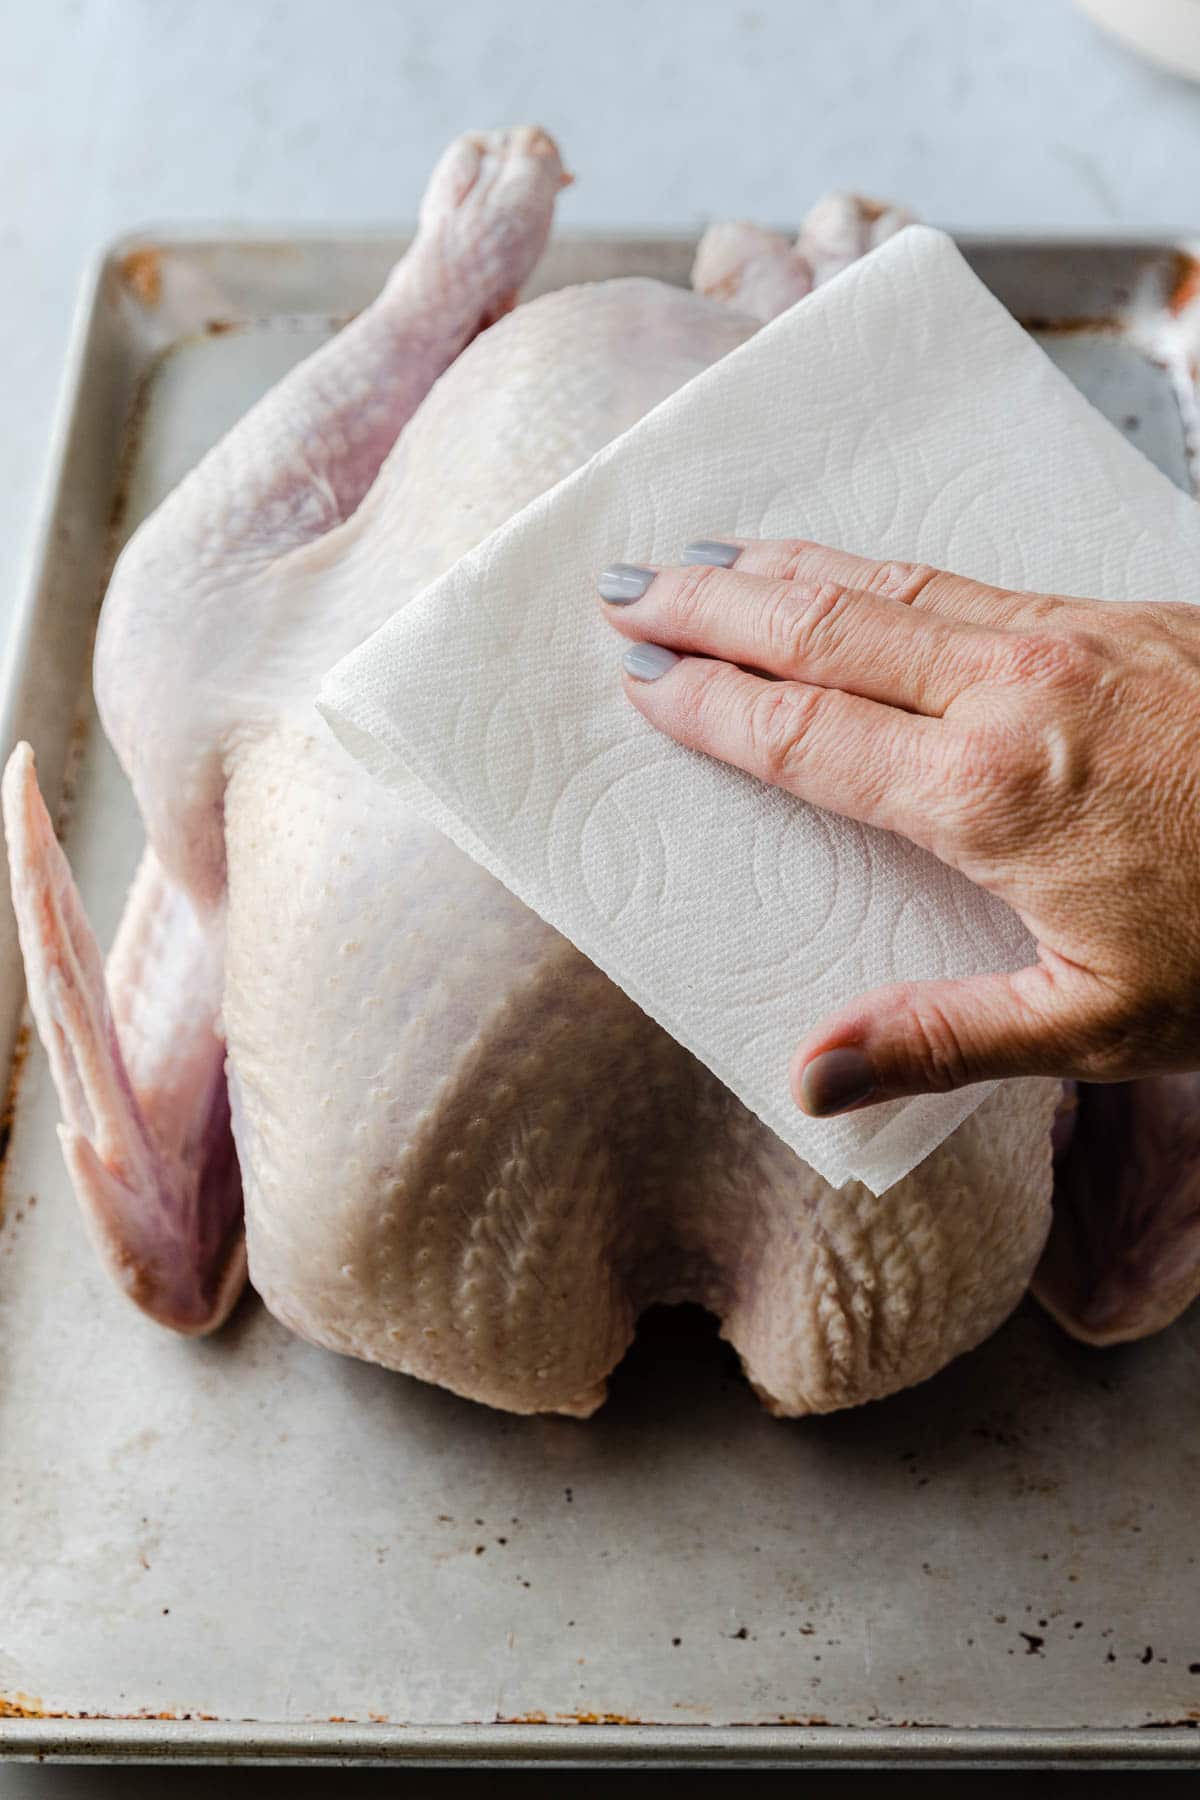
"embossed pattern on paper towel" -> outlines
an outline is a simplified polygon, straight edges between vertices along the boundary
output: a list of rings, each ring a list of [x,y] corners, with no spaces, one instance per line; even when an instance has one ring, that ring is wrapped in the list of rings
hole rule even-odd
[[[878,983],[1015,966],[1032,954],[1028,935],[1008,908],[907,842],[815,809],[661,737],[631,711],[616,680],[620,647],[594,605],[594,575],[610,559],[671,561],[697,532],[808,536],[874,555],[931,561],[996,583],[1122,598],[1192,599],[1200,554],[1200,512],[1096,416],[974,278],[946,237],[918,228],[903,233],[706,372],[460,562],[329,676],[322,695],[330,720],[370,739],[369,761],[388,778],[414,772],[436,821],[589,955],[832,1183],[858,1176],[880,1191],[911,1168],[977,1104],[985,1088],[895,1104],[833,1122],[805,1120],[787,1090],[789,1053],[804,1029],[862,989]]]

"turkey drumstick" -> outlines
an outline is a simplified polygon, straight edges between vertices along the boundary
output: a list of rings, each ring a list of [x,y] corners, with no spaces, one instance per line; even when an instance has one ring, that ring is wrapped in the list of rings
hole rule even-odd
[[[544,246],[563,173],[556,149],[543,132],[470,134],[449,147],[431,177],[414,242],[371,307],[269,393],[203,461],[134,536],[113,574],[97,645],[95,688],[105,728],[133,783],[150,840],[105,976],[98,949],[41,799],[27,746],[13,753],[2,792],[13,893],[33,1015],[49,1055],[62,1110],[64,1154],[91,1233],[116,1280],[146,1312],[176,1330],[197,1334],[221,1324],[246,1277],[239,1172],[232,1138],[219,1017],[224,975],[224,845],[222,833],[225,737],[241,698],[222,647],[236,633],[253,652],[252,599],[281,557],[350,516],[400,431],[439,375],[478,331],[508,310]],[[256,633],[268,640],[272,621],[261,618]]]

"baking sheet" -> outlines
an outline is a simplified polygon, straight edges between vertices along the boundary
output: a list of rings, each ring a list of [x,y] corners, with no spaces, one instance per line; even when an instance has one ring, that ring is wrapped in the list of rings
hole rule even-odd
[[[0,1752],[382,1759],[725,1762],[1194,1760],[1200,1716],[1200,1573],[1194,1539],[1200,1310],[1149,1344],[1098,1353],[1071,1344],[1031,1305],[985,1346],[922,1388],[846,1416],[784,1424],[764,1415],[701,1314],[653,1316],[592,1422],[512,1418],[300,1343],[248,1298],[216,1340],[185,1343],[151,1327],[106,1283],[87,1246],[55,1144],[56,1105],[36,1046],[13,1090],[0,1268]],[[394,239],[259,243],[217,239],[121,245],[97,271],[81,313],[52,488],[27,604],[9,650],[5,736],[31,735],[49,792],[66,787],[68,848],[100,939],[110,938],[139,848],[138,819],[87,703],[87,645],[114,545],[260,392],[371,295],[399,247]],[[1179,484],[1189,485],[1193,435],[1191,258],[1176,244],[1053,245],[966,243],[977,268],[1087,393]],[[540,284],[635,270],[685,279],[690,241],[606,238],[556,244]],[[22,988],[8,918],[0,948],[0,1028],[15,1032]]]

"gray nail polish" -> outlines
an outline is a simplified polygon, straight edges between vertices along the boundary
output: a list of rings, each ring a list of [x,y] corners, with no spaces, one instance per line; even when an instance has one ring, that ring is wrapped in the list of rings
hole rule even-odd
[[[605,601],[615,604],[630,604],[642,597],[655,577],[656,570],[625,563],[616,563],[603,570],[598,581],[598,592]]]
[[[711,540],[698,540],[687,545],[682,553],[681,562],[685,565],[706,565],[730,568],[741,554],[742,546]]]
[[[856,1049],[847,1047],[830,1050],[814,1058],[806,1067],[801,1078],[802,1101],[806,1111],[817,1117],[833,1115],[869,1098],[876,1090],[877,1085],[873,1071],[866,1057]]]
[[[666,673],[681,660],[678,654],[666,647],[651,643],[637,643],[625,652],[622,665],[630,675],[641,681],[654,681]]]

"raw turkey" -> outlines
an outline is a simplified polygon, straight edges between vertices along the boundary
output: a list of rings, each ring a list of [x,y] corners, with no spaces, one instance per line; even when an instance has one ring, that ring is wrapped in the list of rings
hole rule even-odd
[[[767,1405],[787,1415],[845,1407],[922,1379],[991,1332],[1025,1293],[1051,1227],[1053,1083],[1004,1083],[924,1165],[878,1200],[858,1185],[834,1192],[562,938],[346,757],[312,706],[321,674],[473,545],[757,327],[905,222],[903,213],[835,195],[813,210],[797,241],[741,223],[713,227],[700,245],[692,291],[634,278],[569,289],[514,306],[544,246],[564,174],[555,145],[536,128],[467,135],[447,151],[430,180],[415,241],[372,306],[263,400],[138,531],[119,560],[102,616],[94,669],[99,712],[140,804],[148,843],[106,971],[39,794],[28,746],[13,752],[2,790],[14,896],[33,1012],[60,1096],[65,1161],[98,1250],[127,1294],[163,1325],[194,1334],[219,1326],[249,1276],[271,1313],[304,1337],[517,1412],[591,1413],[647,1305],[692,1300],[713,1311]],[[1176,1313],[1197,1288],[1197,1115],[1188,1083],[1143,1084],[1121,1113],[1091,1099],[1073,1138],[1062,1113],[1064,1218],[1044,1267],[1047,1298],[1069,1329],[1099,1339],[1136,1335]]]

